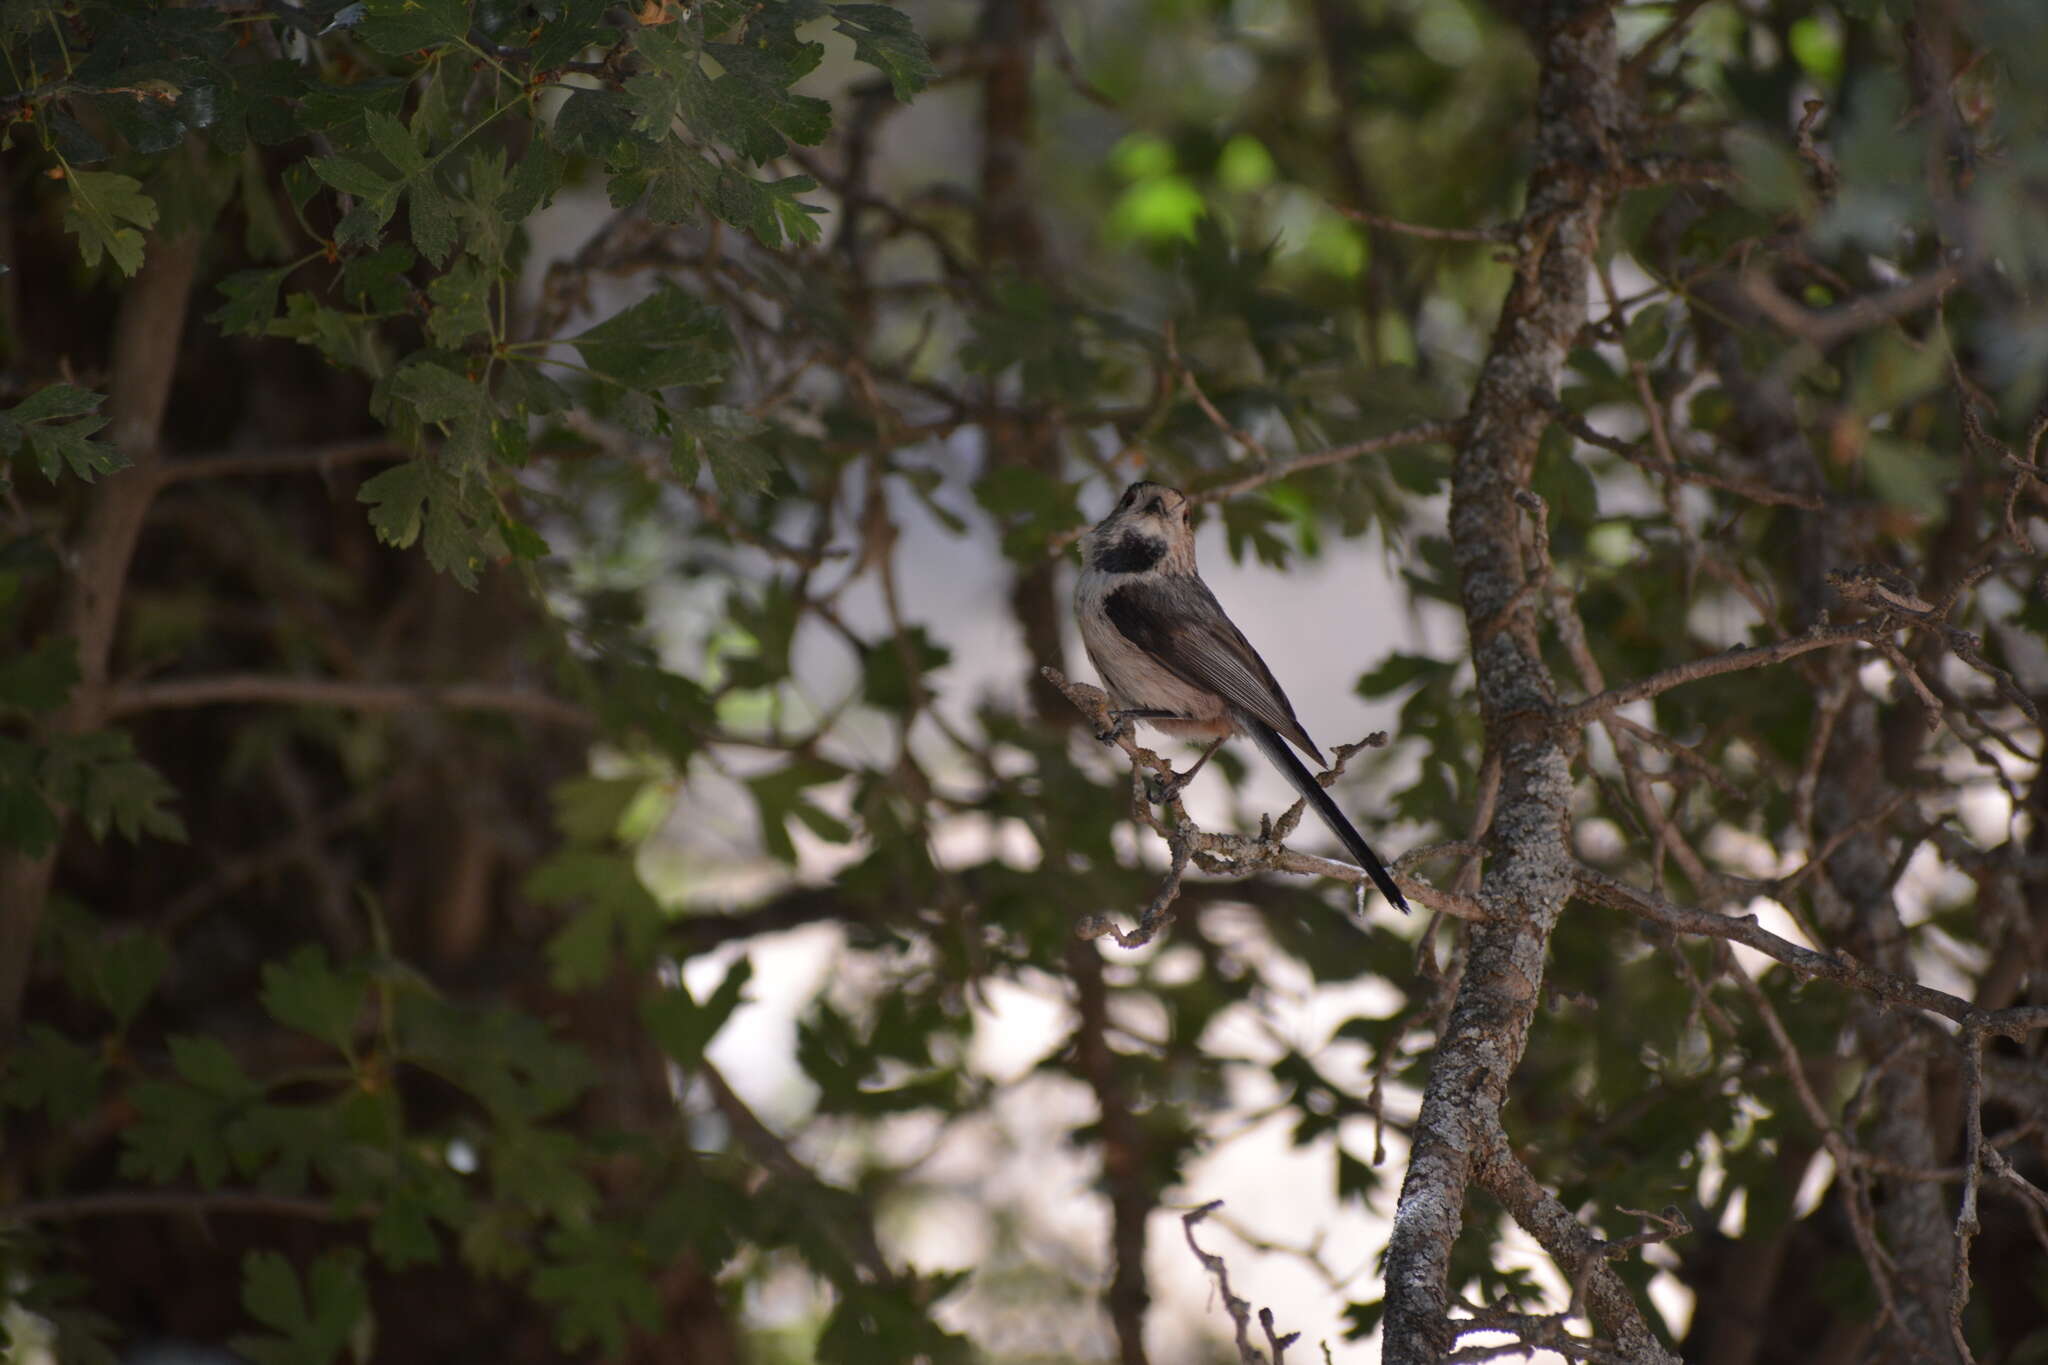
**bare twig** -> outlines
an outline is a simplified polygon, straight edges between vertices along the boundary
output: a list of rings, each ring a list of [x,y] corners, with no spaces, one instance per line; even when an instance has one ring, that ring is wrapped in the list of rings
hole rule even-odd
[[[436,685],[364,682],[257,674],[228,674],[124,685],[112,691],[108,711],[117,718],[153,711],[228,704],[320,706],[367,712],[384,712],[439,708],[501,712],[578,730],[595,729],[596,719],[580,707],[534,689],[486,684]]]
[[[1362,456],[1410,445],[1456,440],[1463,429],[1461,420],[1426,422],[1381,435],[1279,460],[1265,468],[1227,483],[1203,489],[1191,495],[1190,502],[1207,504],[1225,501],[1303,471],[1343,462]]]
[[[1727,916],[1673,904],[1656,893],[1629,886],[1601,872],[1582,866],[1577,873],[1578,892],[1591,901],[1630,913],[1677,933],[1729,940],[1751,948],[1787,966],[1803,978],[1832,981],[1855,988],[1879,1000],[1927,1011],[1989,1034],[2018,1038],[2029,1032],[2048,1027],[2048,1006],[2016,1006],[1986,1011],[1963,998],[1886,973],[1842,954],[1830,955],[1794,944],[1760,927],[1752,916]]]
[[[1860,297],[1823,314],[1810,311],[1783,294],[1764,272],[1753,269],[1742,276],[1742,289],[1747,300],[1787,332],[1823,352],[1853,336],[1934,305],[1965,273],[1965,264],[1952,262],[1884,293]]]
[[[1189,1211],[1182,1218],[1185,1237],[1190,1250],[1208,1273],[1214,1277],[1227,1313],[1233,1322],[1235,1342],[1241,1365],[1268,1365],[1267,1358],[1250,1340],[1252,1305],[1231,1291],[1226,1263],[1221,1256],[1202,1250],[1195,1238],[1195,1226],[1223,1205],[1221,1200],[1215,1200]],[[1261,1309],[1258,1317],[1272,1351],[1271,1365],[1283,1365],[1283,1351],[1298,1339],[1298,1333],[1275,1334],[1271,1309]]]
[[[1366,209],[1339,204],[1333,206],[1343,217],[1383,230],[1424,239],[1445,241],[1506,243],[1514,240],[1517,230],[1511,223],[1482,228],[1441,227],[1412,223]]]
[[[1849,625],[1819,625],[1799,636],[1761,646],[1737,647],[1674,667],[1585,699],[1559,712],[1555,721],[1561,729],[1575,729],[1618,707],[1655,696],[1683,684],[1738,671],[1775,664],[1818,650],[1845,644],[1871,644],[1888,632],[1882,622],[1860,622]]]

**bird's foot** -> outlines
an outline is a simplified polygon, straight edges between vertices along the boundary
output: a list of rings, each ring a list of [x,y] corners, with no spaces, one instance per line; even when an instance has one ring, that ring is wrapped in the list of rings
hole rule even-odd
[[[1113,743],[1133,734],[1135,721],[1142,719],[1177,719],[1177,712],[1147,708],[1111,709],[1107,714],[1113,722],[1112,729],[1096,731],[1098,740],[1105,743]]]
[[[1186,773],[1176,773],[1163,778],[1156,773],[1147,773],[1144,778],[1147,800],[1154,805],[1168,805],[1177,800],[1194,775],[1191,771]]]

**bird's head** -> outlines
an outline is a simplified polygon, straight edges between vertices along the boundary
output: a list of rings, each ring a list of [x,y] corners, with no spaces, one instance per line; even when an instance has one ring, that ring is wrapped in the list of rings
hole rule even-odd
[[[1084,562],[1090,567],[1107,573],[1140,573],[1159,569],[1169,573],[1196,573],[1189,498],[1177,490],[1154,482],[1131,483],[1114,509],[1088,533],[1083,542]]]

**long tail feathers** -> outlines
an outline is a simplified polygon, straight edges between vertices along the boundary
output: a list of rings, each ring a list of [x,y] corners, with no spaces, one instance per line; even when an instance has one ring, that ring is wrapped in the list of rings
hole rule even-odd
[[[1304,798],[1323,822],[1336,836],[1389,902],[1405,914],[1411,908],[1381,861],[1344,814],[1280,735],[1262,721],[1240,712],[1236,717],[1241,727]]]

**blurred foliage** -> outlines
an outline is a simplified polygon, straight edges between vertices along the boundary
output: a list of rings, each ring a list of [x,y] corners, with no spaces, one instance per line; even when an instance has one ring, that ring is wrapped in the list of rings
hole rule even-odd
[[[1016,1103],[1039,1110],[1138,1212],[1200,1202],[1238,1116],[1271,1110],[1330,1173],[1299,1211],[1391,1206],[1402,1133],[1462,958],[1453,925],[1352,918],[1343,888],[1266,879],[1193,885],[1163,949],[1076,965],[1075,922],[1149,900],[1159,853],[1131,835],[1129,777],[1061,718],[1030,715],[1022,639],[1060,638],[1047,566],[1130,476],[1220,489],[1283,459],[1461,413],[1514,262],[1503,246],[1375,228],[1342,210],[1455,229],[1513,224],[1527,167],[1535,67],[1512,18],[1470,0],[1131,0],[1063,9],[1064,33],[985,38],[1038,6],[826,3],[383,0],[242,8],[16,1],[0,9],[11,240],[0,435],[9,499],[0,565],[0,845],[58,867],[5,1080],[6,1292],[74,1360],[182,1330],[278,1365],[431,1358],[421,1301],[543,1317],[538,1343],[505,1322],[505,1359],[731,1357],[683,1335],[688,1281],[761,1360],[1105,1359],[1109,1253],[1045,1214],[1082,1191],[1011,1173]],[[1622,5],[1634,162],[1678,159],[1710,174],[1639,173],[1611,219],[1594,305],[1537,462],[1555,569],[1608,685],[1801,630],[1832,609],[1822,575],[1878,565],[1938,601],[2010,688],[1922,634],[1900,642],[1954,711],[1931,738],[1897,660],[1838,655],[1681,686],[1628,713],[1667,741],[1647,756],[1592,738],[1573,799],[1585,859],[1690,904],[1780,903],[1820,945],[1865,951],[1820,878],[1778,885],[1824,839],[1810,783],[1854,783],[1813,760],[1846,704],[1869,705],[1897,803],[1867,825],[1901,878],[1903,957],[1973,986],[2043,948],[2029,916],[1978,911],[1985,869],[2035,848],[2043,629],[2037,555],[2048,264],[2048,13],[2029,0],[1954,8],[1884,0]],[[1560,930],[1507,1121],[1537,1176],[1608,1237],[1631,1230],[1615,1211],[1681,1205],[1703,1234],[1658,1262],[1708,1313],[1744,1243],[1798,1248],[1770,1301],[1798,1346],[1873,1297],[1835,1193],[1794,1201],[1821,1140],[1757,1011],[1715,955],[1575,907]],[[1345,800],[1391,850],[1467,836],[1486,779],[1442,498],[1452,452],[1416,444],[1263,482],[1215,507],[1228,556],[1278,573],[1332,555],[1376,590],[1370,544],[1440,655],[1331,630],[1395,737],[1354,764]],[[141,690],[108,725],[73,726],[78,646],[55,625],[78,529],[127,462],[106,433],[112,301],[164,240],[207,241],[164,444],[175,469],[128,587],[115,671]],[[801,1092],[763,1125],[707,1059],[760,986],[750,947],[829,924],[832,959],[789,1045]],[[254,1218],[206,1247],[234,1302],[149,1318],[76,1227],[234,1215]],[[1868,1135],[1875,1063],[1856,996],[1773,974],[1760,985],[1845,1133]],[[146,704],[149,683],[259,673],[421,693],[193,713]],[[1556,1311],[1485,1205],[1459,1244],[1454,1293]],[[998,1075],[975,1048],[1008,990],[1062,1004],[1025,1074]],[[2013,1349],[2041,1312],[2018,1266],[1981,1253],[1973,1333]],[[466,847],[407,801],[496,830],[478,934],[436,878]],[[998,545],[1019,587],[942,617],[933,583],[973,582]],[[917,1270],[920,1219],[963,1217],[980,1252]],[[256,450],[307,454],[237,492],[202,466]],[[1306,1034],[1278,1018],[1306,980],[1347,1002]],[[440,596],[351,533],[415,555],[471,595]],[[1379,1320],[1370,1274],[1339,1286],[1354,1331]],[[532,731],[568,713],[577,747],[562,773]],[[457,696],[485,673],[558,712]],[[1953,1161],[1954,1122],[1928,1113],[1937,1164]],[[1591,688],[1560,635],[1555,673]]]

